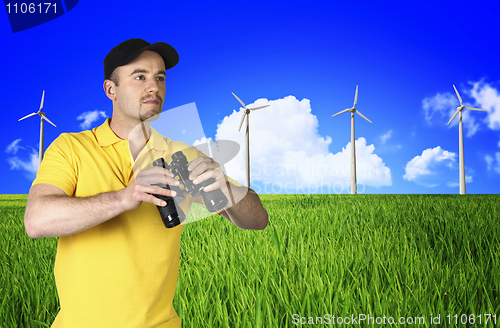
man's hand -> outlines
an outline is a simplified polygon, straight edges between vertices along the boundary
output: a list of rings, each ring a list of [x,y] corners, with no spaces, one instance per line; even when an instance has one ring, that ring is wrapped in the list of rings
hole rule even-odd
[[[188,169],[190,172],[189,179],[193,181],[194,184],[198,184],[211,178],[215,178],[215,182],[203,188],[204,191],[212,191],[220,188],[225,190],[226,186],[226,180],[223,172],[219,164],[209,157],[199,156],[188,165]]]
[[[121,203],[125,212],[126,211],[136,209],[140,206],[141,202],[147,202],[159,206],[165,206],[166,202],[152,195],[155,194],[173,197],[177,194],[175,191],[166,189],[159,186],[155,186],[154,184],[163,184],[175,186],[179,186],[179,181],[175,179],[172,173],[164,168],[155,166],[155,167],[150,168],[139,171],[133,181],[125,188],[120,191]]]
[[[256,230],[265,229],[268,223],[268,213],[263,207],[257,194],[252,190],[244,186],[239,187],[226,181],[225,176],[219,164],[215,162],[212,158],[199,156],[189,164],[188,169],[191,172],[189,177],[194,184],[198,184],[210,178],[217,180],[209,186],[204,187],[204,191],[211,191],[220,188],[228,199],[229,203],[220,214],[238,227],[245,229],[254,229]]]

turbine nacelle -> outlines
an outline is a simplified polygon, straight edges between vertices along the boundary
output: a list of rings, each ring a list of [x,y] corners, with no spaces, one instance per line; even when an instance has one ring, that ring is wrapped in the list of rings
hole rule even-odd
[[[32,113],[18,120],[19,121],[20,121],[35,115],[39,115],[41,118],[41,120],[45,120],[55,127],[58,127],[47,118],[46,113],[42,112],[44,100],[44,95],[45,91],[43,91],[39,111],[37,112]]]
[[[357,102],[358,94],[358,86],[356,86],[356,90],[354,102],[353,107],[345,109],[331,116],[333,117],[340,114],[347,112],[356,113],[363,118],[369,122],[372,123],[372,121],[371,121],[358,111],[355,106],[356,106]]]
[[[266,105],[253,108],[247,108],[245,104],[242,102],[240,98],[238,98],[232,91],[233,96],[238,100],[245,110],[243,111],[243,115],[241,120],[240,123],[239,132],[244,122],[246,117],[249,115],[251,110],[256,110],[267,107],[270,105]]]
[[[483,109],[468,107],[463,104],[462,99],[458,91],[454,85],[453,86],[460,103],[460,104],[459,108],[458,106],[454,114],[447,124],[448,125],[450,124],[457,114],[465,109],[480,111],[488,111],[484,109]]]

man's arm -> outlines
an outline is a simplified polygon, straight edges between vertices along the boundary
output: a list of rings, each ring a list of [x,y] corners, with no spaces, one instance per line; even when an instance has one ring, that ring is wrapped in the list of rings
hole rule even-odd
[[[264,208],[257,193],[250,188],[234,186],[227,181],[228,193],[231,194],[238,194],[246,191],[246,195],[238,202],[229,208],[219,214],[240,228],[245,229],[261,230],[266,228],[268,223],[268,213]]]
[[[24,221],[27,234],[32,238],[65,236],[86,230],[117,216],[124,212],[138,208],[143,201],[162,206],[167,205],[164,201],[151,195],[156,194],[174,197],[176,192],[150,184],[159,183],[178,185],[178,181],[174,179],[172,173],[162,168],[156,167],[141,171],[128,187],[118,191],[108,192],[89,197],[70,197],[61,189],[49,184],[39,184],[32,187],[29,192]]]

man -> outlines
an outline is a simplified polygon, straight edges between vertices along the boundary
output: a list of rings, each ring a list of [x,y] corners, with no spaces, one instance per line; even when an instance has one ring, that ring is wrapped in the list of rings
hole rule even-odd
[[[263,229],[267,226],[268,215],[255,192],[226,181],[220,167],[210,158],[203,156],[193,148],[185,149],[185,144],[158,137],[158,133],[150,129],[147,147],[129,147],[128,136],[134,128],[161,112],[166,91],[165,82],[166,71],[178,63],[178,55],[174,48],[165,43],[151,44],[139,38],[122,42],[111,50],[104,60],[104,91],[113,104],[113,117],[91,131],[61,134],[47,150],[29,194],[25,215],[25,228],[31,238],[60,236],[54,270],[61,308],[52,326],[56,328],[97,327],[156,327],[160,328],[180,327],[180,320],[172,306],[179,266],[181,225],[167,230],[163,225],[155,205],[162,206],[167,204],[152,194],[175,197],[175,192],[153,185],[159,183],[180,185],[171,172],[159,167],[150,167],[139,172],[131,170],[138,160],[152,154],[147,149],[164,154],[184,149],[189,161],[190,178],[197,184],[210,178],[216,179],[212,185],[205,187],[207,191],[220,188],[229,199],[242,194],[242,200],[219,214],[243,229]]]

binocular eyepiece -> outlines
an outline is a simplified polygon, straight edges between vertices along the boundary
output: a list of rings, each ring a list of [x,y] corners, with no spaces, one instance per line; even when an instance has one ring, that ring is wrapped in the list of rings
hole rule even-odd
[[[202,196],[206,207],[209,212],[215,212],[220,210],[228,204],[228,200],[220,189],[206,192],[203,188],[215,182],[215,179],[211,178],[196,185],[189,179],[188,162],[182,151],[178,151],[171,156],[172,162],[168,165],[163,158],[159,158],[153,162],[153,166],[158,166],[170,170],[174,175],[178,177],[180,183],[184,188],[182,189],[177,186],[172,186],[164,184],[154,184],[165,189],[173,190],[177,193],[175,197],[165,196],[154,194],[154,196],[163,200],[168,204],[165,206],[157,206],[164,224],[166,228],[171,228],[176,226],[183,222],[186,217],[181,208],[176,205],[176,203],[181,203],[187,194],[191,194],[193,198]]]

